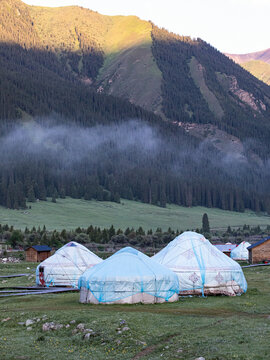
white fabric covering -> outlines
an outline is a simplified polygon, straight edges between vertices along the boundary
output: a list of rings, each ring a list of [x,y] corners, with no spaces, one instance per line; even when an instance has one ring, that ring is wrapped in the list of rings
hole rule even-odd
[[[80,302],[86,303],[90,302],[95,304],[100,303],[104,304],[123,303],[158,303],[167,301],[170,302],[178,300],[179,286],[178,278],[176,274],[165,267],[157,263],[147,256],[139,251],[130,247],[127,247],[120,250],[113,255],[94,267],[85,271],[78,281],[78,286],[80,290]]]
[[[244,293],[247,289],[247,284],[241,268],[239,264],[215,248],[203,235],[193,232],[185,232],[177,237],[172,241],[162,250],[152,257],[152,259],[174,271],[178,275],[180,290],[180,294],[184,295],[201,294],[215,294],[234,295]]]
[[[39,285],[51,286],[49,285],[66,286],[70,286],[77,287],[79,278],[85,270],[101,262],[103,260],[89,250],[84,246],[76,242],[70,242],[58,250],[50,257],[39,264],[36,271],[36,283]]]
[[[236,248],[232,250],[230,255],[232,259],[237,260],[248,260],[249,258],[249,252],[247,248],[252,245],[248,242],[242,241]]]

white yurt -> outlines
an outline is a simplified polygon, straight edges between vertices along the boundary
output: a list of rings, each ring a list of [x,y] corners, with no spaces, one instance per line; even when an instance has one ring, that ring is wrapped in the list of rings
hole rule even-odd
[[[230,255],[232,259],[237,260],[248,260],[249,258],[249,252],[247,248],[252,245],[249,242],[243,241],[237,247],[232,250]]]
[[[79,278],[86,269],[90,268],[99,263],[103,260],[85,247],[85,246],[73,241],[68,243],[55,252],[55,254],[45,260],[38,265],[36,271],[36,281],[37,285],[46,286],[70,286],[77,287]]]
[[[79,278],[78,286],[80,290],[80,302],[85,303],[92,303],[96,304],[101,303],[105,304],[120,303],[159,303],[167,301],[172,302],[178,300],[179,286],[178,277],[171,271],[165,267],[157,263],[150,258],[139,251],[130,247],[126,247],[116,253],[93,268],[86,270],[84,274]]]
[[[188,231],[178,236],[163,249],[151,258],[152,259],[174,271],[178,276],[179,280],[180,295],[191,295],[196,294],[200,295],[221,294],[233,296],[237,294],[241,294],[247,290],[247,284],[240,265],[229,257],[224,254],[216,248],[202,235],[194,232]]]

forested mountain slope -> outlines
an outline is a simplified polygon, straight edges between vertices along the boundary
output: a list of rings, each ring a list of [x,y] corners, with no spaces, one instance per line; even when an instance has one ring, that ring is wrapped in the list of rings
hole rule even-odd
[[[169,202],[187,206],[200,205],[240,211],[247,207],[261,212],[270,210],[268,163],[270,119],[270,88],[205,42],[175,35],[133,16],[104,16],[92,11],[78,7],[50,8],[28,6],[18,0],[0,0],[0,116],[2,136],[0,140],[0,204],[13,208],[25,207],[25,199],[31,200],[62,197],[67,195],[78,198],[120,201],[120,196],[162,206]]]
[[[194,40],[169,33],[154,26],[152,31],[153,45],[153,53],[163,76],[162,92],[163,100],[163,111],[168,118],[174,121],[205,124],[210,123],[243,140],[249,138],[256,138],[268,148],[268,139],[270,120],[270,87],[259,81],[218,51],[200,39]],[[254,152],[260,150],[253,148]]]

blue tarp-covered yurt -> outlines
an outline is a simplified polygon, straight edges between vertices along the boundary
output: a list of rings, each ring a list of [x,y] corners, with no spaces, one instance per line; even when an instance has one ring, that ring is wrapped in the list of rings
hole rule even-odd
[[[179,284],[177,276],[171,271],[165,267],[157,263],[150,258],[139,251],[130,247],[126,247],[94,267],[94,268],[86,270],[79,280],[78,285],[80,292],[80,302],[85,303],[110,303],[152,303],[169,301],[170,302],[178,300]]]
[[[241,294],[247,290],[247,284],[242,270],[239,264],[221,252],[214,246],[202,235],[194,232],[188,231],[178,236],[163,249],[151,258],[152,259],[174,271],[178,275],[180,290],[180,294],[185,295],[191,295],[196,294],[200,295],[221,294],[233,296],[237,294]]]
[[[103,260],[85,247],[85,246],[73,241],[68,243],[55,252],[56,253],[39,264],[36,270],[36,281],[37,285],[46,286],[70,286],[77,287],[79,278],[85,270],[101,262]]]
[[[237,247],[232,250],[230,255],[232,259],[237,260],[248,260],[249,258],[249,252],[247,248],[251,245],[249,242],[243,241]]]

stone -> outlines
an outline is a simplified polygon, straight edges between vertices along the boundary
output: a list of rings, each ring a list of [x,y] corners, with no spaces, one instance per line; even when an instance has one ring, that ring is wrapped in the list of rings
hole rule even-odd
[[[18,325],[25,325],[25,322],[18,322]]]
[[[40,322],[40,318],[37,318],[36,322]]]
[[[48,331],[53,330],[55,325],[54,322],[47,322],[43,324],[42,329],[44,331]]]
[[[91,329],[84,329],[84,331],[83,329],[84,333],[93,333],[95,332]]]
[[[52,329],[55,330],[59,330],[63,328],[63,325],[61,324],[55,324]]]
[[[122,331],[130,331],[130,328],[126,326],[124,327],[123,327]]]
[[[2,322],[6,322],[12,319],[9,317],[6,318],[2,320]]]
[[[34,320],[28,319],[27,319],[25,323],[26,327],[30,326],[30,325],[34,324]]]
[[[120,345],[121,344],[121,340],[116,340],[117,345]]]
[[[205,358],[203,357],[199,357],[194,360],[205,360]]]
[[[29,326],[28,328],[27,326],[27,331],[31,331],[32,329],[33,328]]]
[[[92,335],[91,333],[86,333],[84,337],[85,340],[89,340]]]
[[[72,332],[73,335],[77,334],[79,330],[78,329],[74,329]]]
[[[141,345],[146,346],[146,342],[144,341],[136,340],[136,344],[139,345]]]
[[[69,328],[70,326],[70,324],[68,324],[64,327]]]
[[[71,324],[75,324],[76,321],[75,320],[71,320],[70,323]]]
[[[80,330],[84,330],[85,326],[85,324],[81,323],[77,325],[77,329]]]
[[[120,320],[120,325],[122,325],[126,324],[126,321],[124,320]]]
[[[42,330],[45,331],[49,331],[50,329],[50,324],[48,323],[44,323],[42,327]]]
[[[177,353],[182,353],[183,352],[183,348],[182,350],[181,348],[177,350]]]

